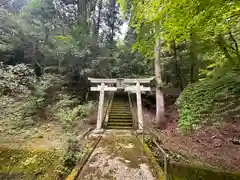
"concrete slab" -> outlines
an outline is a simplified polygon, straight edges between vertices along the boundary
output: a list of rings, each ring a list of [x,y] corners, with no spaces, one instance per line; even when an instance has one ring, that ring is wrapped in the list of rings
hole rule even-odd
[[[152,169],[140,143],[132,130],[106,130],[100,142],[96,148],[86,164],[78,176],[77,180],[154,180],[158,179],[153,175],[153,169]]]

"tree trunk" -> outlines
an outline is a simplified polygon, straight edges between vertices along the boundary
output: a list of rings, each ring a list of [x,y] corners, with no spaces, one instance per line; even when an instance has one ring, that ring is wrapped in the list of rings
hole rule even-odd
[[[33,45],[32,59],[34,64],[34,71],[36,76],[39,77],[43,74],[43,69],[39,62],[38,62],[37,58],[41,58],[41,55],[38,54],[41,54],[38,49],[37,45],[38,44],[34,42]]]
[[[115,13],[116,9],[116,0],[111,0],[110,11],[111,24],[110,27],[111,31],[110,38],[110,44],[113,45],[114,37],[115,24],[116,18],[116,11]]]
[[[155,70],[156,88],[156,122],[158,127],[162,129],[165,128],[166,124],[165,110],[164,103],[163,89],[162,86],[161,72],[159,60],[160,60],[160,40],[157,39],[156,41],[155,56]]]
[[[179,86],[182,92],[183,88],[183,84],[181,76],[181,72],[180,65],[179,60],[180,62],[179,55],[177,53],[177,49],[175,40],[173,40],[172,43],[173,54],[175,62],[175,66],[176,78],[178,80]]]
[[[45,26],[44,28],[45,32],[44,43],[47,44],[48,44],[49,35],[50,33],[49,28]]]
[[[98,7],[98,12],[96,26],[95,32],[96,40],[97,42],[99,38],[99,33],[101,18],[102,4],[102,0],[99,0]]]
[[[240,56],[238,43],[236,39],[234,37],[229,27],[229,32],[230,38],[231,38],[233,42],[235,47],[235,51],[238,61],[240,61]]]
[[[228,50],[225,43],[224,39],[220,33],[217,38],[217,44],[219,45],[220,49],[224,54],[227,59],[228,59],[230,63],[235,64],[233,59]]]
[[[88,20],[87,19],[87,0],[78,0],[77,3],[77,9],[78,7],[77,11],[78,19],[79,22],[84,21]]]
[[[199,79],[199,73],[198,58],[196,54],[196,45],[197,47],[196,41],[193,34],[190,35],[190,40],[189,51],[191,59],[190,75],[190,82],[193,83],[197,82]]]

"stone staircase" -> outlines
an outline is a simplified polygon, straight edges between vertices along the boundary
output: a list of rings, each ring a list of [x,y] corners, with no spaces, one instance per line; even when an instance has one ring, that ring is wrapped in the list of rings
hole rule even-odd
[[[107,129],[133,129],[132,115],[130,109],[129,103],[127,98],[121,98],[121,99],[116,96],[115,95],[112,104],[112,106],[110,110],[109,117],[107,124]]]

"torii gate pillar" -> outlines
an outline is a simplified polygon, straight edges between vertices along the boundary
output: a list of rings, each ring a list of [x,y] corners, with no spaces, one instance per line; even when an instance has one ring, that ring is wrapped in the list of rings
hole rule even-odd
[[[136,93],[137,103],[137,110],[138,128],[138,132],[141,133],[143,132],[144,125],[143,118],[142,103],[141,92],[144,92],[151,91],[151,88],[149,87],[145,87],[140,83],[145,84],[147,84],[155,78],[153,77],[149,78],[141,79],[125,79],[124,82],[125,86],[126,84],[125,91],[126,92],[131,92]],[[136,85],[131,85],[134,84]],[[126,85],[127,84],[129,85]]]
[[[97,125],[96,130],[100,130],[102,127],[103,118],[103,114],[104,98],[104,86],[105,86],[103,82],[102,81],[101,86],[99,99],[98,112],[97,121]]]
[[[109,91],[112,92],[117,91],[117,88],[115,87],[110,87],[107,85],[104,84],[109,84],[114,83],[117,81],[110,79],[101,79],[87,78],[92,82],[90,83],[101,84],[99,87],[99,85],[96,87],[91,87],[91,91],[98,91],[100,92],[99,97],[98,113],[97,117],[97,121],[96,130],[95,128],[94,133],[99,134],[103,133],[104,130],[102,129],[104,112],[103,113],[104,107],[104,99],[105,91]]]
[[[141,93],[140,88],[140,83],[141,82],[137,81],[136,88],[137,92],[136,90],[137,104],[137,109],[138,117],[137,115],[138,119],[138,129],[142,131],[143,129],[143,120],[142,105]]]

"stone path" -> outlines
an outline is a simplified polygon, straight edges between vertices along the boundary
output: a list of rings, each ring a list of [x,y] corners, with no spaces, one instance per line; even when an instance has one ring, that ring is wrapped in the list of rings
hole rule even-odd
[[[78,176],[77,180],[156,180],[157,178],[153,175],[153,171],[145,154],[144,153],[140,143],[132,131],[128,130],[107,130],[104,134],[101,140],[86,164]]]

